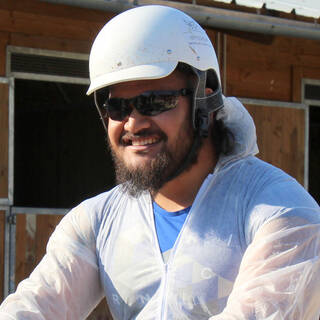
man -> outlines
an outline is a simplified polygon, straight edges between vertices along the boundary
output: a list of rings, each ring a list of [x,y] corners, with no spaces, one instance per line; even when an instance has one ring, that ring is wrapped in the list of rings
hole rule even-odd
[[[90,56],[90,72],[91,84],[87,94],[94,93],[97,107],[108,135],[109,144],[114,158],[119,185],[112,190],[85,201],[66,215],[49,240],[46,255],[28,279],[22,282],[15,293],[7,298],[0,308],[0,319],[84,319],[104,295],[114,319],[307,319],[318,319],[320,308],[320,215],[318,205],[292,177],[254,157],[257,152],[255,129],[251,117],[236,98],[224,98],[221,93],[218,64],[212,45],[203,29],[191,18],[178,10],[161,6],[146,6],[127,11],[112,19],[100,32],[93,45]]]

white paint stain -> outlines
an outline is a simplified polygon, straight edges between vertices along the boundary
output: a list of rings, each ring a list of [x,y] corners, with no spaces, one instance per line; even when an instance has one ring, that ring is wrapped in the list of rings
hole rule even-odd
[[[27,214],[26,217],[26,231],[29,237],[33,239],[35,239],[36,227],[36,215],[32,214]]]

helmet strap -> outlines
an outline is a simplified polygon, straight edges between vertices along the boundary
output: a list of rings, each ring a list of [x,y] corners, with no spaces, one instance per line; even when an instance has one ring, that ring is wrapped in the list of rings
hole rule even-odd
[[[223,102],[221,89],[220,85],[217,86],[213,84],[218,81],[216,81],[216,75],[213,70],[203,71],[197,69],[192,67],[194,72],[197,77],[197,82],[193,98],[192,115],[193,119],[193,125],[194,129],[198,132],[201,137],[207,137],[209,133],[210,121],[211,118],[210,115],[218,110],[223,107]],[[217,88],[210,94],[206,96],[206,87]]]
[[[97,94],[95,90],[94,95],[94,99],[95,105],[99,115],[100,119],[101,120],[105,131],[108,136],[108,131],[106,123],[101,113],[98,102],[97,101]]]
[[[203,138],[208,137],[211,119],[211,114],[215,112],[223,107],[223,102],[221,89],[219,84],[217,89],[207,96],[206,93],[207,83],[214,88],[216,80],[216,73],[212,70],[202,71],[190,66],[197,77],[197,81],[192,102],[192,118],[193,128],[195,133],[193,142],[191,146],[188,154],[184,159],[176,172],[168,178],[168,181],[173,179],[182,173],[194,160],[197,155],[199,149]]]

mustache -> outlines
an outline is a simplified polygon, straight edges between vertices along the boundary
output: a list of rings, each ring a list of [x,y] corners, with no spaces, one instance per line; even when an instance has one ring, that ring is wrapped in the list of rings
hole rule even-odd
[[[130,140],[140,138],[153,136],[157,136],[162,140],[167,141],[168,137],[167,136],[163,131],[159,130],[152,130],[144,129],[136,133],[126,132],[123,133],[120,138],[120,141],[126,140]]]

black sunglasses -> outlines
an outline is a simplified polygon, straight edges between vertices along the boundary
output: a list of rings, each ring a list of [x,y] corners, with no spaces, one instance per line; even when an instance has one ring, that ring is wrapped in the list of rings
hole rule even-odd
[[[109,117],[113,120],[122,121],[132,113],[133,107],[142,115],[147,116],[154,116],[166,111],[172,110],[174,108],[178,105],[178,100],[179,96],[186,96],[191,94],[192,90],[184,88],[179,90],[173,91],[151,91],[145,92],[138,96],[129,99],[117,98],[107,98],[100,108],[102,117],[104,118]]]

